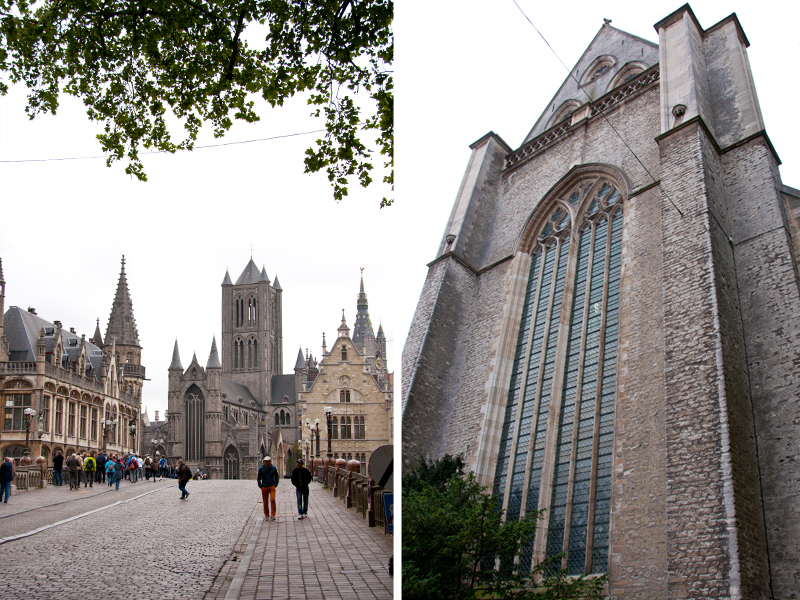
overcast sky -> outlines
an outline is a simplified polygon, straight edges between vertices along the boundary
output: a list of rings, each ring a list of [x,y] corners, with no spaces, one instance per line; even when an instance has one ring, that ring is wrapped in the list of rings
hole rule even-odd
[[[405,0],[396,6],[396,202],[391,208],[377,208],[386,188],[356,189],[343,202],[334,203],[325,175],[303,175],[302,155],[314,135],[202,149],[179,155],[148,155],[144,160],[148,183],[129,179],[120,164],[107,169],[102,158],[39,162],[0,162],[0,250],[6,282],[6,306],[35,307],[39,315],[91,336],[98,316],[104,335],[123,254],[148,377],[143,402],[150,412],[167,407],[167,371],[176,337],[185,369],[194,351],[205,366],[213,335],[220,335],[220,286],[227,267],[234,282],[252,256],[283,287],[284,371],[291,371],[300,346],[319,356],[323,331],[332,340],[344,309],[351,328],[362,266],[373,325],[383,324],[388,340],[389,366],[396,374],[395,394],[400,394],[400,355],[429,262],[433,259],[470,154],[469,145],[492,129],[513,147],[519,146],[568,73],[510,0],[498,2]],[[800,148],[796,142],[799,44],[795,29],[800,13],[797,4],[693,2],[691,6],[704,29],[736,11],[751,45],[748,52],[768,134],[784,164],[781,170],[784,184],[800,188]],[[542,3],[520,0],[521,6],[570,69],[608,17],[621,30],[657,42],[654,24],[681,5],[633,2]],[[0,161],[99,156],[98,125],[87,122],[79,102],[64,100],[58,115],[28,121],[23,112],[25,90],[14,89],[0,101]],[[238,124],[221,142],[240,142],[319,129],[323,124],[307,115],[310,111],[301,98],[277,109],[264,108],[260,124]],[[208,134],[201,143],[217,143]]]

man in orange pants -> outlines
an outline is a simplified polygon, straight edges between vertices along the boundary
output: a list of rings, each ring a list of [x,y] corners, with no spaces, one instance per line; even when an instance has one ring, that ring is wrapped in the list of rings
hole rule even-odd
[[[263,460],[263,464],[259,469],[257,477],[258,486],[261,489],[264,508],[264,517],[265,521],[275,521],[276,513],[276,501],[275,499],[276,489],[280,479],[277,469],[271,462],[271,456],[265,456]]]

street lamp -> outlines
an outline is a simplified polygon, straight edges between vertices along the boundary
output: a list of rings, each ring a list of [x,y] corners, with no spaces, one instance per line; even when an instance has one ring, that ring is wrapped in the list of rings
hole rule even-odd
[[[327,420],[328,438],[328,445],[327,458],[330,459],[332,458],[332,449],[331,445],[332,429],[332,406],[325,406],[324,411]]]
[[[136,432],[136,426],[135,422],[131,422],[129,430],[130,434],[133,439],[132,440],[131,446],[133,449],[135,454],[136,452],[135,438]]]
[[[164,444],[163,443],[164,439],[155,439],[155,438],[151,440],[151,441],[153,445],[153,453],[155,457],[155,453],[156,455],[158,445]]]
[[[30,423],[36,415],[37,411],[32,408],[28,407],[23,410],[24,416],[24,420],[26,431],[26,443],[25,456],[29,456],[29,443]]]

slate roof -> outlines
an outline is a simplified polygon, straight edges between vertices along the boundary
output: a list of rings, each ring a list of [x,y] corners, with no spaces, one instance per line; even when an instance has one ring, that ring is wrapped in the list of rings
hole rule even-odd
[[[247,386],[235,382],[225,378],[220,378],[220,387],[223,394],[223,401],[231,404],[242,405],[261,412],[265,412],[263,408]],[[241,402],[238,401],[241,397]]]
[[[207,364],[206,369],[215,368],[222,368],[216,344],[215,335],[212,340],[212,345],[209,357]]]
[[[261,280],[261,272],[251,258],[234,285],[239,285],[257,283]]]
[[[286,404],[296,404],[295,375],[291,374],[284,375],[273,375],[271,381],[272,394],[271,405],[285,404],[282,397],[288,396],[288,401]]]
[[[352,340],[357,348],[362,345],[365,337],[370,337],[374,338],[374,334],[368,310],[368,302],[364,287],[363,274],[360,285],[360,292],[357,299],[357,314],[353,330]]]
[[[44,329],[45,353],[53,353],[56,346],[55,324],[44,319],[39,316],[15,306],[10,306],[4,316],[4,333],[9,345],[10,361],[35,361],[40,331]],[[80,354],[81,337],[71,332],[66,328],[62,328],[60,336],[63,350],[69,357],[70,362],[76,362]],[[101,349],[87,339],[85,345],[86,356],[94,371],[94,375],[97,379],[103,358]],[[53,357],[53,364],[61,365],[61,357]]]
[[[179,370],[183,373],[183,368],[180,361],[178,345],[177,339],[176,339],[173,352],[172,361],[170,365],[168,370]]]

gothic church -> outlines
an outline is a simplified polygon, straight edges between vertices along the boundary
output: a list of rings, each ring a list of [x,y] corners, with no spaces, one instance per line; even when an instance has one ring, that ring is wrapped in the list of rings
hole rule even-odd
[[[222,285],[222,328],[220,353],[214,338],[206,365],[202,367],[195,354],[186,370],[181,365],[177,339],[169,368],[167,454],[173,461],[181,458],[194,469],[198,468],[213,478],[254,478],[263,457],[269,452],[275,455],[274,463],[282,473],[291,459],[291,446],[297,439],[296,401],[298,388],[295,374],[282,375],[282,289],[277,277],[271,283],[264,268],[259,269],[251,259],[234,284],[227,270]]]
[[[403,352],[403,452],[406,465],[420,457],[462,453],[473,471],[501,502],[508,519],[545,509],[535,538],[517,557],[523,566],[564,551],[563,566],[572,574],[608,573],[610,596],[619,599],[670,598],[797,598],[800,587],[800,359],[800,288],[796,259],[800,244],[800,191],[781,184],[778,155],[765,130],[747,55],[748,39],[735,13],[705,30],[687,4],[657,23],[658,45],[604,24],[520,147],[514,150],[492,131],[476,141],[436,257],[432,260]]]

